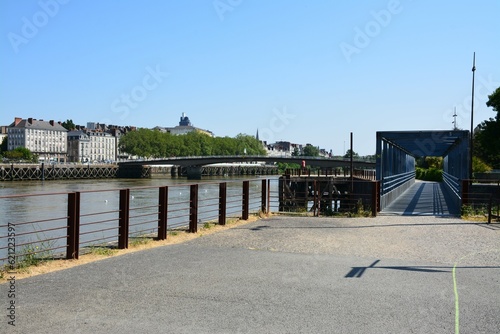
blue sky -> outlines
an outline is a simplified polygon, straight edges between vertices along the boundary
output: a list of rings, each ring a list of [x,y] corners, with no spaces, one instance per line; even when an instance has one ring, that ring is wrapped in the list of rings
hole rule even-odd
[[[459,128],[470,129],[470,110],[473,52],[476,52],[475,123],[494,116],[492,109],[485,106],[487,95],[500,85],[500,0],[451,1],[399,0],[383,1],[185,0],[107,1],[86,0],[1,0],[0,5],[0,125],[9,125],[15,117],[61,120],[72,119],[77,125],[89,122],[146,127],[177,125],[184,111],[195,126],[210,130],[218,136],[236,136],[239,132],[254,135],[259,128],[261,138],[272,142],[282,140],[305,144],[310,143],[341,155],[349,145],[349,133],[354,132],[354,150],[363,155],[375,153],[375,131],[451,129],[455,106]]]

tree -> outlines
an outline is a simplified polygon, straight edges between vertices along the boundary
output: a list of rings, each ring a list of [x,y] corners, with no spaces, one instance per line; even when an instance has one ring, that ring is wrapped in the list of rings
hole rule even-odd
[[[442,169],[443,163],[443,159],[442,157],[432,156],[428,156],[426,157],[425,158],[425,164],[426,164],[428,168],[441,169]]]
[[[345,152],[347,153],[342,157],[345,158],[350,158],[351,154],[351,149],[349,149]],[[354,151],[353,152],[353,158],[355,158],[359,157],[359,154]]]
[[[197,132],[193,132],[183,135],[173,135],[169,133],[164,133],[156,130],[142,129],[129,132],[120,139],[120,149],[124,152],[142,157],[151,158],[165,158],[177,156],[198,156],[221,155],[241,155],[245,154],[252,155],[265,155],[266,152],[261,143],[252,136],[241,134],[237,135],[236,138],[223,137],[213,138],[204,133]]]
[[[30,161],[30,162],[34,160],[34,156],[30,150],[24,147],[18,147],[13,150],[5,152],[4,151],[4,156],[9,159],[16,160],[23,160]]]
[[[482,122],[478,127],[478,129],[474,134],[474,154],[486,163],[496,169],[500,169],[500,86],[492,94],[488,96],[487,106],[492,108],[496,113],[495,118],[491,118]]]
[[[8,137],[4,137],[1,144],[0,145],[0,154],[1,156],[2,152],[7,152],[8,148]]]
[[[75,129],[76,127],[72,120],[73,119],[70,119],[66,120],[67,121],[61,123],[62,126],[69,131]]]
[[[303,156],[314,157],[320,156],[319,155],[319,150],[317,147],[313,146],[310,144],[306,144],[306,145],[303,149]]]

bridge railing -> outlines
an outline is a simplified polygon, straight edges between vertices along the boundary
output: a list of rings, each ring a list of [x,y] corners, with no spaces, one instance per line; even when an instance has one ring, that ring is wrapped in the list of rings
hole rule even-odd
[[[389,176],[384,176],[381,181],[380,202],[380,209],[382,210],[387,206],[406,190],[414,183],[415,179],[415,171],[411,171]]]
[[[460,179],[448,173],[443,171],[442,175],[443,177],[443,183],[446,190],[452,196],[450,196],[454,201],[457,208],[459,208],[461,204],[462,199],[461,196],[461,183]]]

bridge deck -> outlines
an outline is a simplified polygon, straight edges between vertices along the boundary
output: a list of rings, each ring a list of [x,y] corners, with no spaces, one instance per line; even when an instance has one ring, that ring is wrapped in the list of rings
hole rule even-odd
[[[407,216],[416,215],[431,215],[436,216],[457,215],[460,213],[460,209],[456,207],[453,200],[444,188],[442,183],[419,181],[417,180],[411,187],[380,213],[383,215],[402,215]]]

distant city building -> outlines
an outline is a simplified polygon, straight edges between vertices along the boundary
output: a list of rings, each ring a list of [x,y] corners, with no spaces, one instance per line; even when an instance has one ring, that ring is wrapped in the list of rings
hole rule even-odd
[[[303,146],[302,144],[297,144],[285,141],[280,141],[275,143],[269,144],[266,143],[266,147],[268,156],[290,156],[296,151],[298,155],[302,154]]]
[[[97,130],[89,130],[85,131],[79,130],[68,132],[68,160],[71,162],[79,162],[83,163],[90,162],[112,162],[116,161],[116,138],[110,133]]]
[[[174,135],[183,135],[192,132],[196,132],[203,133],[212,137],[214,137],[214,135],[211,131],[198,128],[193,126],[190,121],[188,117],[183,112],[181,118],[180,116],[180,121],[178,126],[172,127],[160,127],[158,126],[154,128],[154,130],[158,130],[162,132],[166,132],[170,133]]]
[[[86,133],[90,138],[90,148],[89,153],[90,161],[95,162],[108,162],[116,160],[116,138],[109,133],[105,132],[97,131],[90,131]]]
[[[122,152],[119,148],[119,142],[121,137],[128,132],[136,130],[136,127],[125,126],[109,125],[92,122],[88,122],[86,127],[77,125],[76,130],[68,132],[68,161],[85,163],[88,162],[112,162],[125,161],[131,158],[129,154]]]
[[[78,162],[85,163],[90,161],[90,138],[84,131],[80,130],[70,131],[67,133],[68,147],[68,162]]]
[[[7,138],[7,128],[8,130],[7,126],[0,126],[0,145],[3,142],[4,138]]]
[[[50,161],[65,162],[67,155],[67,130],[62,126],[60,122],[37,120],[32,118],[24,119],[16,117],[11,125],[7,128],[8,142],[8,150],[13,150],[19,147],[24,147],[28,149],[34,154],[38,156],[40,161]]]

